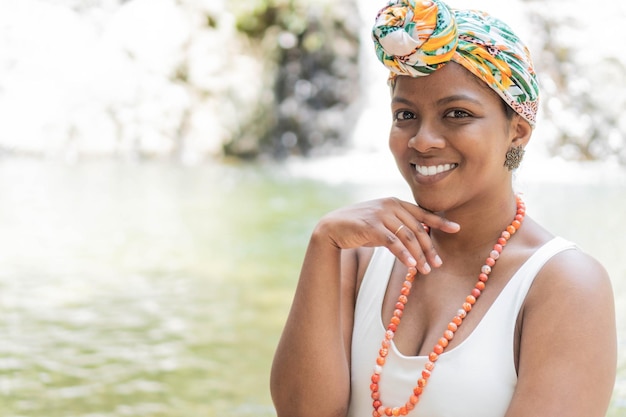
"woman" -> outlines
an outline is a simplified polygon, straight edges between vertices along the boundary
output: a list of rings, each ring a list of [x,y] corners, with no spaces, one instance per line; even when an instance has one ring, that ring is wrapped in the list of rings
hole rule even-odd
[[[479,12],[452,10],[438,0],[393,0],[378,14],[373,36],[378,57],[390,70],[392,125],[388,142],[400,172],[413,192],[415,204],[388,197],[340,209],[323,216],[312,233],[291,310],[272,366],[271,391],[279,417],[320,416],[324,417],[408,415],[418,417],[526,417],[535,416],[604,417],[612,394],[616,367],[616,333],[611,283],[602,265],[567,241],[554,236],[526,215],[524,203],[512,188],[512,172],[518,165],[532,133],[537,107],[538,86],[527,49],[503,22]]]

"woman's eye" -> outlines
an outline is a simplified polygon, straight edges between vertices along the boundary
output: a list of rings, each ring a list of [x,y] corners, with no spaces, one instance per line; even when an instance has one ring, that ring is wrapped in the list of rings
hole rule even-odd
[[[399,111],[395,113],[395,117],[393,117],[397,120],[404,120],[415,119],[415,114],[411,112],[407,111]]]
[[[446,117],[457,118],[463,118],[468,117],[471,115],[467,112],[462,110],[452,110],[446,114]]]

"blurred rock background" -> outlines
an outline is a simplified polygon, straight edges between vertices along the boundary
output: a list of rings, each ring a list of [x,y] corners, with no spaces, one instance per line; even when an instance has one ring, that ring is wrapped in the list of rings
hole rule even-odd
[[[349,12],[355,7],[353,2],[275,0],[252,2],[229,2],[218,0],[60,0],[54,1],[20,0],[1,3],[0,13],[0,148],[4,154],[24,153],[65,158],[71,160],[87,156],[115,155],[125,158],[170,157],[190,163],[227,154],[243,157],[255,157],[262,153],[276,156],[307,154],[328,144],[337,144],[349,134],[351,120],[355,119],[358,94],[358,15]]]

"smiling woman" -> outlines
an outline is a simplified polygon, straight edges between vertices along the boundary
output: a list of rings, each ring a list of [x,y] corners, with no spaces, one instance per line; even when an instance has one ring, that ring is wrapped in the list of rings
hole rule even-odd
[[[332,416],[452,416],[515,417],[534,415],[566,415],[576,417],[602,417],[606,413],[615,380],[616,356],[615,312],[611,283],[603,266],[572,243],[551,233],[526,214],[526,206],[513,187],[513,170],[518,167],[535,125],[539,90],[528,49],[505,23],[479,11],[453,10],[439,0],[392,0],[377,14],[373,31],[377,57],[391,72],[393,120],[388,143],[400,172],[411,191],[413,202],[388,197],[341,208],[324,215],[312,232],[289,316],[274,358],[271,381],[272,395],[279,417]]]

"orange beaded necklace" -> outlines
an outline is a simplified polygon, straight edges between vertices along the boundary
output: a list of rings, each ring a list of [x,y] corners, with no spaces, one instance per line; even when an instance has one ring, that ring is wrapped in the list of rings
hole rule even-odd
[[[392,416],[404,416],[414,409],[435,367],[435,363],[453,338],[455,333],[484,290],[493,266],[494,266],[509,238],[520,228],[525,215],[525,205],[520,196],[517,196],[517,211],[514,219],[501,234],[481,269],[477,282],[469,295],[449,324],[441,337],[428,356],[428,360],[409,399],[403,406],[395,407],[385,407],[380,398],[379,386],[382,370],[386,360],[391,342],[399,325],[417,270],[413,267],[409,268],[394,310],[393,315],[387,328],[371,379],[370,391],[373,402],[373,417]]]

